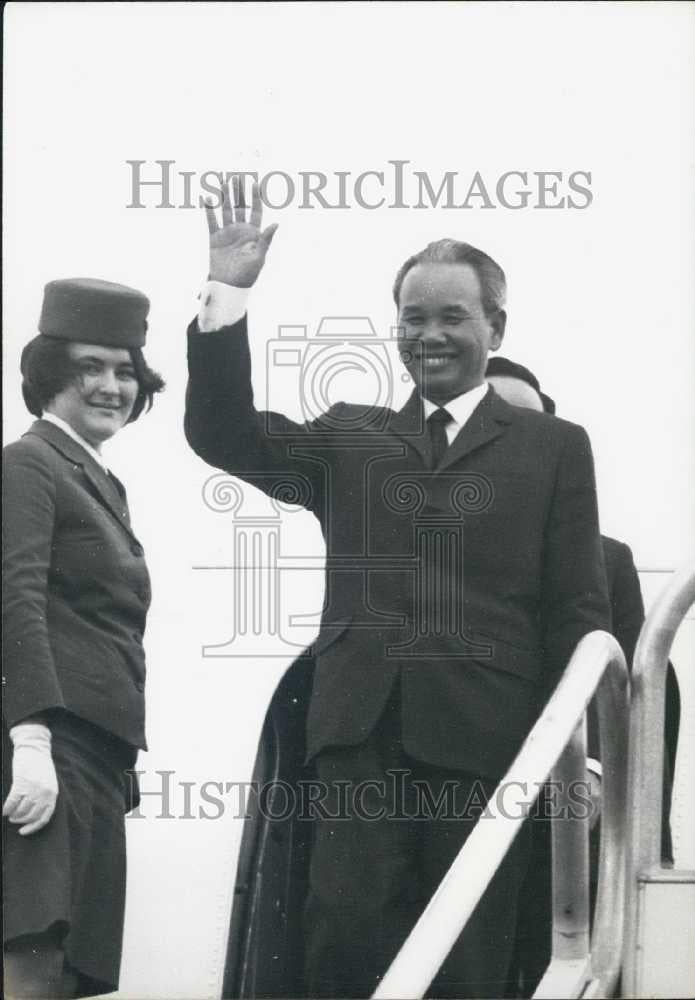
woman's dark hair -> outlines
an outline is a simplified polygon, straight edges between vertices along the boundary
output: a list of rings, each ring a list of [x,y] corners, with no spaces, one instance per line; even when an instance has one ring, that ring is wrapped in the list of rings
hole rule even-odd
[[[32,415],[40,417],[51,400],[79,377],[79,369],[67,350],[71,342],[39,334],[26,345],[21,355],[22,393],[26,405]],[[148,366],[140,348],[128,348],[138,384],[138,393],[128,422],[132,422],[138,418],[145,408],[151,409],[154,395],[164,389],[165,385],[163,378]]]

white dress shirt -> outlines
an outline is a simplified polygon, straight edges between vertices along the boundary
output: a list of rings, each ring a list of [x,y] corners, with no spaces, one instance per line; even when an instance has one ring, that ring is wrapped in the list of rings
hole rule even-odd
[[[242,288],[215,281],[208,281],[201,292],[198,319],[198,325],[200,332],[211,332],[234,324],[243,317],[247,309],[247,304],[250,288]]]
[[[484,381],[482,384],[461,394],[448,402],[442,408],[423,396],[423,402],[425,413],[425,418],[428,419],[432,413],[441,408],[446,409],[452,418],[445,427],[448,443],[450,445],[472,414],[474,410],[486,395],[489,385]]]

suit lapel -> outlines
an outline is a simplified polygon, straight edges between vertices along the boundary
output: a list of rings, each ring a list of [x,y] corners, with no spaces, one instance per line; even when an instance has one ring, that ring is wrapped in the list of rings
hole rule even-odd
[[[129,513],[125,499],[121,497],[115,484],[101,465],[94,460],[84,448],[53,424],[47,421],[37,420],[27,432],[39,436],[65,457],[69,462],[81,466],[92,493],[109,512],[123,529],[135,542],[139,543],[130,526]]]
[[[424,409],[418,391],[414,390],[404,406],[398,411],[394,413],[389,422],[388,429],[404,440],[416,450],[427,467],[431,465],[431,444],[424,416]]]
[[[513,409],[495,393],[491,386],[445,453],[439,468],[441,470],[455,463],[474,451],[486,445],[504,433],[513,419]]]
[[[445,453],[439,468],[443,469],[458,461],[475,450],[487,444],[504,433],[514,417],[513,409],[490,388]],[[431,443],[424,415],[424,410],[419,393],[415,389],[402,409],[394,414],[387,427],[417,450],[425,465],[429,468],[431,464]]]
[[[83,464],[83,471],[91,486],[101,502],[113,515],[129,534],[133,535],[130,525],[129,513],[125,499],[121,497],[118,490],[106,472],[88,455],[86,460]]]

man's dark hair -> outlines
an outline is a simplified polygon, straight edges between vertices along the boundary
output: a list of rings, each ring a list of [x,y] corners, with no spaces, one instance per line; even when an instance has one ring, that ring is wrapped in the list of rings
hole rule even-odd
[[[79,377],[79,369],[69,352],[69,341],[38,334],[26,345],[22,353],[20,365],[22,376],[22,393],[26,406],[32,415],[40,417],[51,400]],[[138,418],[145,408],[151,409],[154,395],[164,389],[165,383],[162,377],[147,365],[141,348],[128,348],[138,385],[138,392],[128,422],[132,422]]]
[[[393,297],[398,307],[403,279],[413,267],[425,263],[465,264],[471,267],[477,275],[481,290],[481,300],[485,314],[489,316],[504,308],[506,300],[506,278],[503,270],[492,258],[482,251],[467,243],[446,238],[428,244],[424,249],[407,259],[397,273],[393,289]]]
[[[554,400],[542,391],[537,377],[527,368],[502,356],[494,355],[487,361],[486,376],[505,376],[517,379],[526,383],[537,393],[541,401],[544,412],[555,415],[556,409]]]

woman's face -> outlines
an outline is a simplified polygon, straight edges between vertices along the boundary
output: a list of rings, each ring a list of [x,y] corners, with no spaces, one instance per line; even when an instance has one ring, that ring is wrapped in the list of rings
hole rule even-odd
[[[128,421],[137,397],[139,387],[131,357],[128,349],[78,343],[70,343],[67,350],[78,371],[76,379],[52,399],[46,409],[69,424],[75,432],[96,448],[111,437]]]

